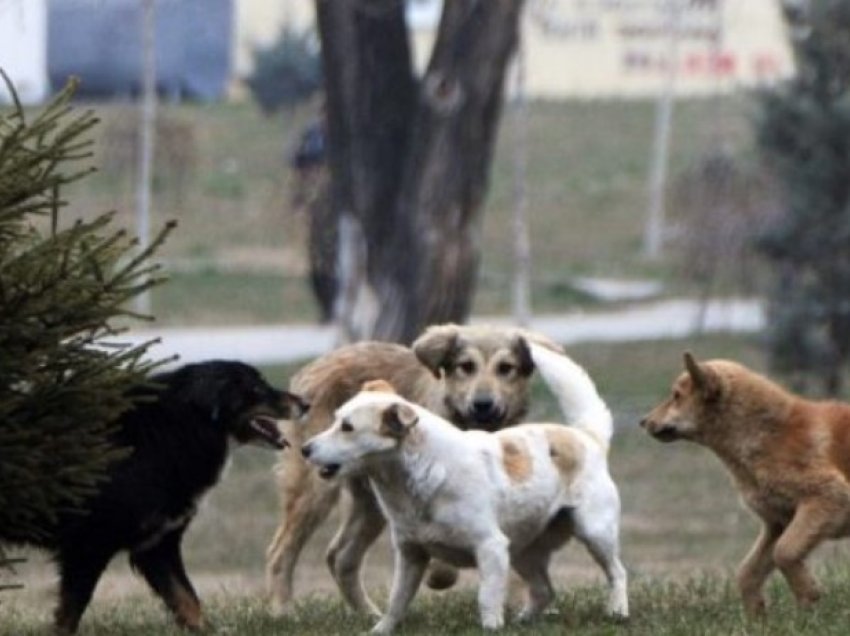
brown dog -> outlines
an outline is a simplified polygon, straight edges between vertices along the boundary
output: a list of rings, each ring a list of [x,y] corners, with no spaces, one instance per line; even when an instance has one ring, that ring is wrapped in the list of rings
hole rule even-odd
[[[778,568],[787,581],[800,605],[807,606],[819,597],[817,583],[807,569],[805,559],[822,540],[850,536],[850,405],[806,400],[790,393],[766,378],[734,362],[719,359],[698,364],[691,355],[685,353],[686,370],[674,383],[671,396],[652,410],[640,424],[660,441],[688,440],[704,445],[716,453],[731,473],[745,503],[763,522],[762,530],[754,546],[739,568],[738,582],[746,610],[753,615],[763,614],[766,608],[761,588],[773,570]]]
[[[287,438],[295,448],[332,424],[335,410],[358,392],[365,381],[387,379],[403,397],[437,412],[461,428],[493,430],[518,422],[526,412],[529,393],[529,380],[534,368],[526,338],[557,350],[558,346],[541,336],[512,329],[470,326],[444,325],[429,328],[410,348],[388,343],[368,342],[342,347],[303,367],[291,380],[290,389],[312,405],[305,423],[287,432]],[[268,549],[267,575],[274,610],[284,612],[293,596],[293,575],[299,554],[314,530],[325,520],[338,499],[343,485],[351,496],[340,528],[327,551],[327,563],[346,601],[358,611],[380,614],[365,592],[360,579],[361,564],[368,549],[381,533],[386,522],[365,479],[322,480],[297,452],[282,454],[278,470],[284,517]],[[451,587],[458,574],[446,566],[432,569],[428,584],[435,588]]]

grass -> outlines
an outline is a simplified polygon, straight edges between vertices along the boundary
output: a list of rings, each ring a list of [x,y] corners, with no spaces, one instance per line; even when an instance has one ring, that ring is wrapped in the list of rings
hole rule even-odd
[[[684,345],[702,356],[732,356],[762,370],[765,362],[751,339],[713,335],[685,343],[672,341],[572,346],[571,354],[588,368],[617,418],[618,430],[611,452],[611,467],[623,499],[622,536],[623,558],[630,572],[632,617],[626,624],[613,623],[602,615],[602,577],[582,548],[572,544],[555,556],[551,570],[559,593],[554,613],[529,626],[507,628],[505,634],[685,634],[844,634],[850,613],[845,591],[850,577],[847,548],[840,543],[821,547],[812,561],[826,588],[825,598],[810,612],[797,612],[782,581],[774,580],[770,588],[771,615],[767,623],[746,623],[732,582],[732,572],[756,537],[757,523],[739,505],[737,495],[719,462],[703,449],[684,443],[663,445],[648,438],[636,427],[640,416],[662,397],[681,367],[680,355]],[[263,598],[264,549],[277,523],[277,498],[271,471],[275,456],[262,450],[243,449],[235,453],[230,471],[204,502],[185,544],[187,567],[202,597],[213,633],[263,636],[272,634],[327,635],[367,631],[370,620],[353,617],[344,610],[324,565],[323,552],[335,527],[335,519],[323,527],[303,555],[297,585],[301,602],[292,615],[276,619],[269,614]],[[115,559],[83,621],[82,636],[108,635],[179,634],[163,611],[121,559]],[[0,635],[47,634],[55,583],[52,567],[44,555],[33,554],[18,571],[26,589],[0,594]],[[475,573],[465,572],[459,590],[441,594],[423,591],[416,599],[402,634],[479,634],[474,597]],[[385,535],[371,552],[364,580],[383,605],[391,571],[391,555]],[[538,381],[531,419],[558,419],[556,405]],[[265,368],[268,378],[283,384],[296,366]]]
[[[573,102],[545,102],[533,104],[529,117],[529,191],[532,240],[540,276],[572,275],[577,271],[594,274],[659,273],[659,264],[648,263],[639,257],[645,213],[655,103],[650,101]],[[716,100],[688,100],[677,103],[671,142],[671,175],[707,152],[716,151],[723,142],[732,153],[745,154],[750,146],[749,103],[743,96]],[[510,121],[505,119],[494,166],[492,187],[484,228],[485,242],[510,247],[510,218],[512,210],[512,143]],[[485,255],[485,269],[503,270],[509,265],[508,248]]]
[[[572,633],[590,636],[620,634],[655,636],[736,635],[844,635],[850,614],[846,601],[845,583],[850,573],[846,569],[832,568],[825,571],[825,593],[816,610],[797,611],[786,592],[776,585],[770,587],[771,613],[767,620],[760,622],[746,621],[738,606],[737,594],[728,581],[716,576],[697,576],[678,584],[655,581],[638,582],[631,587],[632,615],[626,623],[613,621],[604,617],[598,589],[584,586],[571,590],[557,599],[550,613],[528,625],[509,624],[500,634],[558,635]],[[217,596],[207,603],[207,609],[212,633],[251,636],[294,634],[301,636],[322,636],[367,632],[373,621],[350,615],[339,602],[316,598],[302,602],[292,616],[277,618],[270,616],[259,599],[246,597],[236,598]],[[466,591],[415,601],[399,633],[424,635],[443,634],[471,635],[484,633],[471,620],[477,613],[473,593]],[[154,633],[164,636],[186,633],[164,622],[163,612],[154,602],[145,600],[140,602],[123,601],[106,607],[95,607],[86,618],[80,636],[145,636]],[[44,630],[30,626],[14,609],[7,620],[8,633],[23,636],[45,634]]]
[[[155,308],[168,307],[168,319],[160,322],[182,325],[192,325],[201,321],[206,325],[214,326],[259,323],[276,323],[284,320],[292,322],[316,322],[318,318],[316,306],[312,301],[303,278],[276,272],[223,272],[212,269],[205,271],[172,273],[169,282],[153,291],[152,304]]]
[[[267,119],[251,104],[163,105],[160,112],[172,131],[159,138],[154,199],[154,228],[168,219],[177,219],[180,225],[160,253],[174,277],[171,289],[158,292],[153,305],[159,322],[166,324],[286,322],[311,319],[316,315],[305,277],[305,218],[292,205],[292,181],[286,158],[315,109],[307,107]],[[558,311],[587,304],[588,298],[569,287],[569,278],[580,275],[660,278],[674,290],[683,285],[675,257],[649,262],[641,256],[654,106],[652,101],[537,102],[530,105],[528,196],[533,259],[533,304],[538,311]],[[474,310],[479,315],[509,311],[513,236],[512,230],[514,141],[510,114],[506,111],[492,169],[491,187],[481,225],[482,264]],[[135,112],[122,105],[96,104],[104,123],[94,132],[100,174],[69,189],[67,220],[117,208],[119,224],[134,228],[134,148],[126,133],[135,131]],[[721,147],[739,156],[750,152],[750,103],[744,95],[710,100],[685,100],[677,103],[671,147],[671,176],[698,158]]]

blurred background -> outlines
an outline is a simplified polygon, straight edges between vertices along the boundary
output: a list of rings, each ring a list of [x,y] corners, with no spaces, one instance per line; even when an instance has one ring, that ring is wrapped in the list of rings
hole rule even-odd
[[[778,188],[763,169],[756,138],[762,109],[757,93],[790,78],[794,71],[792,48],[779,2],[532,0],[517,15],[520,37],[506,56],[503,75],[487,80],[505,86],[500,115],[492,124],[493,157],[480,152],[484,199],[469,221],[480,263],[465,290],[464,308],[439,318],[500,315],[528,316],[677,297],[763,296],[753,238],[777,210]],[[329,321],[334,317],[333,279],[345,278],[335,257],[340,219],[329,194],[327,120],[341,105],[325,104],[320,35],[313,3],[298,0],[35,0],[1,0],[0,60],[26,102],[35,104],[63,86],[71,74],[81,78],[78,100],[94,103],[103,122],[95,131],[99,174],[72,190],[67,218],[116,209],[124,226],[148,233],[170,218],[181,224],[160,253],[172,280],[152,294],[151,310],[160,325],[203,326]],[[440,24],[442,2],[418,0],[405,3],[357,2],[368,14],[402,4],[413,73],[424,77]],[[148,209],[138,210],[145,45],[154,47],[156,96]],[[393,72],[384,60],[368,59],[375,74]],[[145,11],[154,12],[151,38],[144,38]],[[527,234],[527,244],[517,247],[517,236]]]
[[[686,347],[703,357],[734,357],[814,395],[843,394],[850,342],[850,0],[534,0],[507,2],[393,0],[0,0],[0,64],[33,110],[74,75],[82,79],[76,102],[95,109],[102,122],[93,132],[98,173],[68,188],[65,222],[115,209],[118,223],[146,240],[170,218],[180,224],[157,254],[171,280],[155,289],[138,310],[156,317],[153,325],[133,323],[134,334],[163,336],[165,350],[192,357],[239,357],[258,364],[281,385],[304,360],[348,339],[372,338],[408,341],[428,323],[465,320],[528,324],[558,338],[592,374],[621,425],[612,468],[625,493],[624,553],[637,576],[730,566],[742,555],[755,528],[710,458],[694,449],[663,449],[634,432],[638,416],[665,394]],[[189,570],[202,570],[201,589],[218,590],[231,578],[246,590],[262,588],[262,551],[277,521],[269,456],[246,450],[191,531]],[[304,589],[331,589],[322,559],[323,541],[315,541]],[[533,417],[559,417],[542,390]],[[563,576],[594,572],[572,553]],[[250,500],[263,514],[229,516]],[[31,583],[26,593],[42,599],[44,587]],[[372,566],[388,567],[386,551]]]

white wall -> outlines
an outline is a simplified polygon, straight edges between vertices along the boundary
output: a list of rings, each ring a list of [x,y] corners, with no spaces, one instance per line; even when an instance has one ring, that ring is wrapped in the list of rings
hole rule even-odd
[[[49,91],[48,86],[46,60],[46,32],[47,22],[46,0],[0,0],[0,66],[11,79],[22,102],[27,103],[38,103],[46,97]],[[3,82],[0,86],[0,102],[7,103],[12,98]]]

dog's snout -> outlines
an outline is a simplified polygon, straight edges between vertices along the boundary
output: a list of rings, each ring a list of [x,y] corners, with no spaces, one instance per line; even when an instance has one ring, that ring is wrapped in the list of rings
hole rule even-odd
[[[476,397],[473,402],[472,405],[474,413],[478,416],[486,416],[492,414],[495,409],[495,403],[491,397]]]
[[[639,425],[640,427],[645,429],[647,428],[648,420],[648,419],[644,417],[639,421]]]
[[[312,445],[308,443],[303,446],[301,450],[301,454],[305,459],[309,459],[310,456],[312,452]]]

